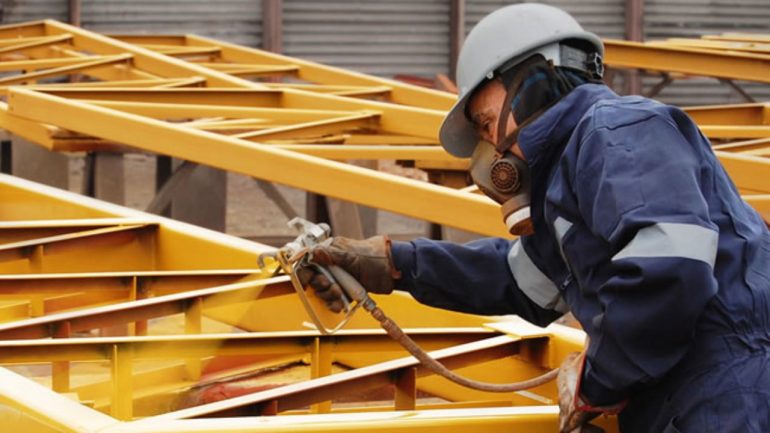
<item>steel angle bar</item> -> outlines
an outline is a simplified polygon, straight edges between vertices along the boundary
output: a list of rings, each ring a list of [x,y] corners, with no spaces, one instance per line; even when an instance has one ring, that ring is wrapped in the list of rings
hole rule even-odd
[[[159,121],[21,88],[15,88],[10,91],[9,110],[11,114],[86,134],[127,144],[138,148],[312,191],[317,193],[489,235],[508,236],[500,219],[498,206],[487,198],[443,187],[266,146],[254,144],[247,141],[174,125]],[[213,158],[211,148],[218,149]]]
[[[609,67],[634,68],[655,71],[684,73],[684,74],[763,82],[770,82],[770,55],[766,55],[746,53],[728,53],[696,48],[669,47],[655,46],[634,42],[605,39],[605,62]]]
[[[766,181],[770,178],[770,159],[721,151],[715,151],[716,154],[738,188],[749,193],[756,193],[765,194],[770,193],[770,182]]]

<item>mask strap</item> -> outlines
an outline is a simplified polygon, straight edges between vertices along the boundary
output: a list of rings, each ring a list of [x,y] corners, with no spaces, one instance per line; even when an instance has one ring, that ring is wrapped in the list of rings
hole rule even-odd
[[[500,156],[507,151],[517,142],[519,131],[523,125],[517,125],[517,128],[508,136],[504,136],[506,129],[509,116],[512,116],[512,108],[511,104],[521,89],[523,83],[529,77],[529,73],[532,65],[540,63],[546,62],[542,55],[536,54],[516,66],[516,69],[511,79],[509,79],[510,75],[503,71],[499,74],[504,85],[507,84],[506,95],[501,108],[498,120],[497,134],[495,146],[497,152]],[[550,66],[552,62],[547,62]]]

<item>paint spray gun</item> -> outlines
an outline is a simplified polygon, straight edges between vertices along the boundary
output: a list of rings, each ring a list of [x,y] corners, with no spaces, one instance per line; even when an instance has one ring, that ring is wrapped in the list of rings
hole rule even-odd
[[[299,235],[292,241],[286,244],[276,252],[268,254],[276,259],[284,273],[290,276],[292,284],[315,327],[324,335],[329,335],[334,333],[345,326],[359,308],[365,304],[367,300],[372,302],[366,291],[356,279],[338,265],[321,266],[313,262],[312,251],[313,246],[320,245],[330,237],[331,229],[326,223],[315,224],[304,219],[297,217],[289,221],[288,225],[298,231]],[[298,275],[298,271],[304,268],[311,268],[325,276],[329,281],[337,282],[343,291],[343,310],[344,318],[333,326],[325,324],[321,317],[314,309]],[[260,256],[260,263],[264,263],[264,258]]]
[[[554,369],[540,376],[520,382],[505,384],[496,384],[477,381],[458,375],[430,356],[420,347],[393,321],[377,305],[370,297],[364,287],[344,269],[335,265],[321,266],[313,262],[312,248],[330,239],[331,231],[327,224],[316,224],[300,218],[294,218],[289,222],[289,226],[295,228],[299,233],[298,237],[285,245],[276,252],[267,254],[278,261],[283,272],[290,276],[292,284],[309,316],[319,331],[326,335],[333,334],[346,325],[355,312],[362,307],[375,319],[391,338],[397,342],[429,370],[458,384],[474,389],[491,392],[514,392],[536,387],[555,379],[559,369]],[[326,326],[314,309],[298,276],[298,271],[304,267],[311,267],[339,285],[343,291],[344,319],[332,327]],[[260,256],[259,261],[263,266],[265,257]]]

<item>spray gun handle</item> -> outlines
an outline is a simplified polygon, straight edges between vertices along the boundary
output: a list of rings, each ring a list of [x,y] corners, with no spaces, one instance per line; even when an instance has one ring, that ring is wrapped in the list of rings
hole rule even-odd
[[[336,265],[331,265],[327,268],[342,289],[343,293],[351,300],[360,303],[365,301],[369,298],[366,290],[360,283],[360,282],[344,269]]]
[[[342,288],[342,295],[341,300],[343,304],[343,312],[348,314],[351,310],[350,302],[356,298],[350,296],[348,287],[351,285],[349,279],[356,280],[341,268],[335,265],[333,265],[326,267],[312,263],[309,266],[313,266],[316,271],[324,275],[332,284],[336,283]]]

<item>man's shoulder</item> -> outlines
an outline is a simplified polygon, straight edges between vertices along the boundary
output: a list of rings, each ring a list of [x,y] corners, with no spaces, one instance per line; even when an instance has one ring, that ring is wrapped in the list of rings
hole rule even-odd
[[[595,103],[586,113],[580,123],[579,128],[581,135],[586,136],[596,132],[603,132],[611,135],[615,132],[626,134],[637,128],[651,126],[659,122],[673,123],[671,116],[671,110],[676,110],[676,108],[645,97],[637,96],[626,96],[624,97],[602,100]]]

